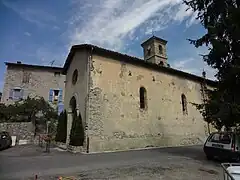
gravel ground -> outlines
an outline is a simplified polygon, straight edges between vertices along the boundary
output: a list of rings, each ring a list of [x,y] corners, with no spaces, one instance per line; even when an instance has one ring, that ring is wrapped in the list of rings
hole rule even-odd
[[[38,174],[38,180],[56,180],[60,176],[67,177],[72,176],[76,178],[74,180],[124,180],[146,180],[150,179],[157,180],[218,180],[223,180],[223,173],[219,163],[217,162],[207,161],[201,147],[202,146],[171,148],[165,148],[112,153],[92,154],[85,155],[83,154],[74,154],[52,150],[50,154],[43,153],[43,150],[33,146],[22,146],[13,148],[0,152],[0,180],[34,180],[34,175]]]
[[[153,162],[150,161],[145,163],[130,165],[121,166],[110,168],[104,168],[92,170],[83,171],[80,173],[63,175],[63,180],[68,177],[68,180],[72,179],[77,180],[134,180],[150,180],[148,179],[155,180],[214,180],[223,180],[223,175],[222,170],[218,164],[213,162],[203,162],[195,160],[189,158],[175,157],[171,157],[169,161],[165,161],[162,163],[157,161]],[[58,176],[53,176],[49,177],[43,177],[38,180],[56,180]]]

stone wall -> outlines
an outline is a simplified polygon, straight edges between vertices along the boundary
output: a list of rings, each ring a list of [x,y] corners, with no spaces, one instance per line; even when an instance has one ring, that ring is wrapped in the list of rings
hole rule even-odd
[[[91,88],[89,92],[90,101],[89,110],[89,124],[88,122],[89,132],[90,152],[103,151],[125,150],[138,148],[142,148],[156,146],[173,146],[201,144],[207,135],[207,126],[198,110],[191,103],[202,103],[201,86],[199,82],[174,75],[152,70],[146,68],[124,63],[113,59],[97,56],[93,56],[91,75]],[[139,89],[142,85],[146,90],[146,108],[141,110],[139,100]],[[187,113],[183,112],[181,95],[184,94],[187,98]]]
[[[65,85],[65,76],[60,74],[61,75],[55,75],[55,71],[50,69],[44,70],[46,69],[41,69],[25,67],[15,67],[9,66],[7,69],[5,76],[5,79],[3,91],[1,102],[7,104],[13,103],[14,101],[10,99],[9,100],[9,95],[10,89],[16,88],[16,87],[20,88],[24,91],[23,96],[24,99],[28,96],[34,97],[36,96],[40,96],[44,98],[44,99],[48,101],[49,99],[49,90],[52,89],[63,89],[64,91]],[[30,78],[28,83],[23,83],[23,80],[24,72],[28,72],[30,74],[29,77]],[[64,97],[64,92],[63,95]]]
[[[32,123],[30,122],[15,122],[13,123],[0,123],[0,131],[5,131],[9,132],[11,136],[17,136],[17,141],[22,140],[27,140],[29,142],[33,140],[34,135],[33,128],[34,130]]]
[[[86,125],[86,118],[87,120],[86,113],[87,115],[86,110],[87,94],[88,90],[87,86],[88,82],[88,72],[89,74],[88,67],[88,55],[86,51],[78,51],[80,52],[76,52],[68,69],[66,76],[66,81],[65,88],[66,86],[65,96],[64,103],[65,101],[64,107],[68,112],[71,108],[70,102],[73,97],[76,99],[76,107],[81,115],[83,123],[83,125]],[[67,133],[67,144],[69,143],[69,139],[72,123],[72,114],[68,114]],[[73,84],[72,81],[73,73],[76,69],[78,72],[78,76],[76,84]]]
[[[86,109],[85,104],[87,97],[87,83],[88,73],[87,69],[88,69],[87,57],[87,53],[86,51],[82,51],[80,52],[76,52],[70,65],[66,75],[66,82],[65,86],[67,90],[65,93],[65,97],[64,102],[65,102],[64,106],[67,111],[71,108],[70,105],[70,101],[73,96],[76,100],[76,104],[77,108],[81,114],[83,120],[85,120],[85,111]],[[72,82],[73,73],[76,69],[78,73],[77,81],[75,85]]]

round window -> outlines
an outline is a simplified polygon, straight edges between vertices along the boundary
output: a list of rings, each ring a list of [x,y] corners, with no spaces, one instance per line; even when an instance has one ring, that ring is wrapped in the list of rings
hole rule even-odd
[[[78,70],[76,68],[73,73],[72,80],[72,84],[75,85],[77,81],[78,77]]]

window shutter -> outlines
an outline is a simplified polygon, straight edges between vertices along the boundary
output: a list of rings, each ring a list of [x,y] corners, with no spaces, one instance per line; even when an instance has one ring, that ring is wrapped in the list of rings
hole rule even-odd
[[[61,112],[64,111],[64,104],[63,103],[59,103],[58,106],[58,114],[59,116]]]
[[[21,89],[20,96],[19,98],[22,99],[24,99],[24,89]]]
[[[63,102],[63,90],[61,89],[60,88],[59,93],[58,102]]]
[[[14,90],[12,89],[10,89],[9,94],[9,99],[13,99],[13,94]]]
[[[53,89],[50,89],[49,94],[49,102],[53,102]]]

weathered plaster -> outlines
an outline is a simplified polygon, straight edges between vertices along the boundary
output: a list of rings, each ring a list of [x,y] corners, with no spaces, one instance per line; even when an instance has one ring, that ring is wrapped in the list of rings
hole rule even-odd
[[[83,119],[85,119],[85,99],[87,95],[87,53],[83,51],[79,52],[76,52],[71,63],[67,72],[66,77],[65,90],[66,88],[65,95],[65,100],[64,98],[65,104],[65,109],[70,109],[70,101],[73,96],[76,98],[77,107],[78,107]],[[75,69],[79,70],[78,71],[78,77],[77,81],[75,85],[72,84],[72,76]]]
[[[40,96],[45,98],[45,100],[48,100],[49,96],[49,90],[52,89],[58,89],[60,88],[64,90],[64,86],[65,76],[63,75],[55,76],[54,74],[54,70],[46,70],[33,68],[25,67],[26,68],[20,67],[8,67],[5,76],[5,81],[4,85],[2,98],[1,102],[8,104],[13,102],[9,97],[9,93],[10,89],[17,87],[24,89],[24,95],[25,97],[29,96],[33,97],[36,96]],[[23,71],[31,73],[29,83],[24,83],[22,82],[23,78]],[[63,94],[63,100],[64,98],[64,92]]]
[[[70,101],[73,96],[74,96],[76,100],[77,112],[80,113],[83,121],[83,125],[86,126],[86,106],[88,98],[87,88],[88,74],[88,55],[86,51],[78,51],[80,52],[76,52],[73,58],[66,75],[66,79],[65,90],[66,88],[64,101],[65,103],[65,109],[69,110],[69,113],[71,110]],[[68,124],[67,128],[68,134],[68,139],[69,137],[72,125],[72,116],[71,112],[68,116]],[[78,77],[77,81],[75,85],[72,84],[72,76],[75,69],[79,70],[78,71]],[[66,143],[68,147],[69,142],[69,138],[67,142]]]
[[[124,64],[118,61],[97,56],[93,56],[91,78],[92,83],[89,95],[90,100],[89,111],[89,127],[90,151],[98,151],[119,150],[137,148],[142,148],[152,146],[170,146],[198,144],[206,137],[206,124],[203,120],[201,115],[191,103],[202,103],[202,98],[200,90],[200,83],[171,75],[128,64]],[[147,109],[143,110],[139,108],[139,89],[143,85],[147,91]],[[182,92],[186,95],[188,103],[188,115],[184,115],[182,111],[181,96]],[[96,72],[101,70],[101,73]],[[129,76],[129,71],[132,74]]]

